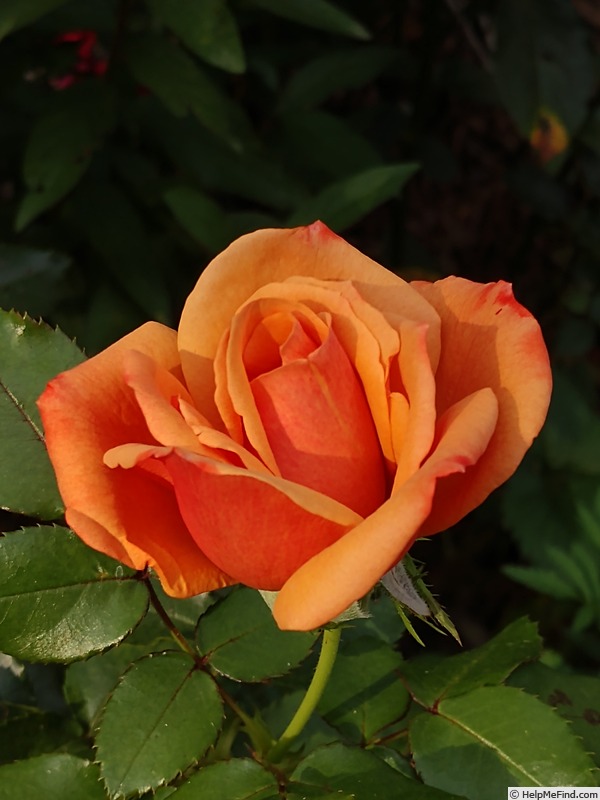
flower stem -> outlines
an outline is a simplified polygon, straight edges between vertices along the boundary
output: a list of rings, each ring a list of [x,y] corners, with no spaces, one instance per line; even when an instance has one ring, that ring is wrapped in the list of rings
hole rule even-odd
[[[150,602],[165,625],[173,638],[178,645],[185,653],[189,655],[198,663],[200,657],[171,619],[163,606],[149,578],[146,576],[144,579],[150,598]]]
[[[270,751],[268,757],[271,762],[279,761],[306,725],[320,700],[332,670],[338,650],[341,633],[341,628],[337,627],[333,629],[325,629],[323,636],[321,650],[312,680],[300,705],[286,729]]]

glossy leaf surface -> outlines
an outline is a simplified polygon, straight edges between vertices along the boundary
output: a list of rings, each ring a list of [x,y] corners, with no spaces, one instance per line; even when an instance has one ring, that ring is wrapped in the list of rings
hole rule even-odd
[[[212,608],[201,618],[198,629],[198,643],[201,653],[206,656],[211,666],[226,676],[242,681],[257,681],[287,673],[303,660],[309,653],[316,638],[316,633],[299,633],[280,630],[274,621],[270,610],[258,592],[247,588],[243,588],[234,591],[216,606]]]
[[[216,685],[210,676],[197,668],[192,659],[184,654],[168,652],[160,654],[154,654],[134,663],[121,680],[108,701],[100,723],[96,740],[97,755],[101,765],[102,777],[110,794],[119,797],[135,792],[147,791],[169,781],[177,774],[198,760],[215,740],[221,726],[223,709]]]
[[[90,549],[69,530],[58,527],[39,527],[10,533],[0,539],[0,573],[3,577],[0,587],[0,650],[14,656],[32,661],[70,661],[86,657],[119,642],[134,628],[146,611],[148,603],[148,594],[144,585],[134,577],[135,573],[117,562]]]
[[[0,506],[13,512],[53,520],[63,514],[63,505],[46,451],[41,420],[35,403],[48,381],[59,372],[80,363],[84,357],[76,345],[60,332],[15,313],[0,310],[0,439],[2,443],[0,450]]]

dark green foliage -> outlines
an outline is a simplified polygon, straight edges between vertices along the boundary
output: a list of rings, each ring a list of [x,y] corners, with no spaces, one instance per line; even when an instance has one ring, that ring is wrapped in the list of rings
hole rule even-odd
[[[287,673],[308,655],[316,637],[314,632],[304,633],[281,631],[275,623],[269,607],[257,592],[246,588],[240,588],[229,595],[204,615],[199,622],[197,638],[199,649],[213,668],[223,675],[238,680],[253,682]]]
[[[117,562],[90,549],[69,530],[57,527],[39,527],[13,532],[0,539],[0,572],[3,577],[0,587],[0,650],[10,655],[34,661],[70,661],[83,658],[117,643],[129,634],[147,610],[148,595],[144,585],[135,579],[135,574]]]

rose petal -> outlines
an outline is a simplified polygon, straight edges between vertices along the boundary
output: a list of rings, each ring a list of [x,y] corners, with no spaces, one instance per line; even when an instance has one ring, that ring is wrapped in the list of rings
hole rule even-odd
[[[231,581],[205,558],[194,543],[182,520],[171,488],[150,473],[136,470],[110,469],[103,464],[104,452],[125,442],[154,442],[133,392],[126,384],[123,376],[125,354],[132,349],[152,356],[167,370],[176,370],[179,364],[175,332],[154,322],[136,330],[97,356],[52,380],[38,402],[46,433],[46,442],[66,510],[67,521],[88,545],[118,559],[137,570],[150,565],[160,575],[167,591],[178,596],[186,596],[224,585]]]
[[[331,313],[332,326],[346,353],[359,375],[377,432],[382,450],[392,473],[395,458],[391,438],[387,383],[390,363],[396,358],[400,348],[399,334],[379,311],[364,301],[353,284],[347,281],[324,281],[294,277],[281,284],[270,284],[257,290],[250,301],[274,296],[309,309],[318,314]]]
[[[464,476],[449,477],[440,483],[431,513],[422,530],[424,536],[450,527],[485,499],[489,493],[512,475],[544,422],[551,392],[551,375],[548,357],[539,326],[534,317],[514,299],[510,285],[504,282],[483,285],[459,278],[451,277],[432,284],[417,282],[412,285],[436,308],[442,321],[443,350],[436,374],[436,402],[439,415],[460,398],[483,387],[491,387],[498,399],[499,413],[497,429],[486,452],[477,465]]]
[[[408,550],[429,512],[438,480],[448,475],[467,472],[481,457],[494,431],[497,419],[497,401],[491,389],[482,389],[449,409],[438,424],[436,448],[423,466],[385,503],[375,512],[332,545],[318,554],[293,574],[280,591],[273,611],[278,624],[282,629],[309,630],[318,627],[333,619],[355,601],[361,598]]]
[[[268,283],[284,281],[291,276],[299,275],[330,280],[352,280],[363,298],[384,314],[421,321],[430,325],[432,350],[436,348],[437,315],[426,301],[404,281],[362,254],[320,222],[303,228],[262,230],[239,238],[208,265],[185,304],[179,329],[179,346],[186,383],[199,409],[218,428],[220,421],[214,403],[214,386],[213,363],[219,342],[235,313],[256,290]]]
[[[261,473],[269,473],[268,468],[250,452],[234,441],[227,435],[207,425],[203,417],[191,406],[184,401],[180,401],[180,409],[183,417],[197,437],[200,444],[204,446],[202,453],[209,454],[214,458],[243,466],[248,469]]]
[[[328,546],[361,520],[357,514],[333,500],[312,490],[278,478],[254,473],[182,450],[177,450],[162,459],[171,475],[182,515],[198,546],[214,564],[221,565],[234,579],[252,587],[269,590],[279,589],[294,571],[324,547]]]
[[[383,461],[371,415],[360,383],[334,332],[330,331],[325,341],[306,358],[293,361],[254,379],[251,385],[258,412],[282,477],[314,489],[344,504],[365,517],[381,504],[385,498],[386,484]]]
[[[196,437],[178,410],[180,400],[192,401],[188,391],[174,375],[148,355],[134,350],[124,353],[123,359],[125,382],[132,388],[149,430],[155,440],[165,445],[187,447],[202,452]]]
[[[401,350],[398,358],[399,380],[402,385],[391,396],[391,417],[395,456],[397,465],[394,481],[393,492],[417,470],[429,452],[433,441],[436,422],[436,412],[435,403],[436,391],[435,380],[427,349],[427,327],[404,321],[400,327]],[[396,389],[392,375],[391,388]]]
[[[299,304],[295,305],[278,298],[268,298],[246,304],[233,318],[230,330],[219,349],[215,360],[216,392],[215,397],[218,409],[232,437],[240,443],[248,443],[274,474],[280,474],[279,469],[252,394],[248,372],[252,375],[257,372],[261,362],[263,367],[274,366],[276,356],[272,345],[268,348],[260,363],[256,351],[255,338],[257,330],[262,330],[264,342],[265,325],[271,324],[271,336],[277,335],[272,322],[274,316],[280,324],[283,318],[288,318],[295,315],[297,319],[305,318],[306,324],[314,328],[316,341],[325,336],[328,327],[313,312]],[[286,328],[279,325],[279,333],[284,339],[277,348],[277,363],[281,364],[281,346],[287,338],[285,334]]]

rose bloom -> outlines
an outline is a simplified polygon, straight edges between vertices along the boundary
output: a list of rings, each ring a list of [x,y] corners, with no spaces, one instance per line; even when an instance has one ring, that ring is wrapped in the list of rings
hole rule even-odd
[[[280,590],[273,611],[280,628],[307,630],[327,623],[368,592],[406,553],[415,539],[447,529],[475,507],[514,472],[545,419],[551,387],[548,355],[536,320],[514,298],[509,283],[479,284],[453,276],[436,282],[406,282],[360,253],[318,221],[308,227],[257,231],[235,241],[206,268],[186,302],[178,331],[148,322],[96,356],[51,380],[39,401],[49,451],[70,526],[88,545],[136,569],[153,568],[167,593],[180,598],[237,583],[264,590]]]

